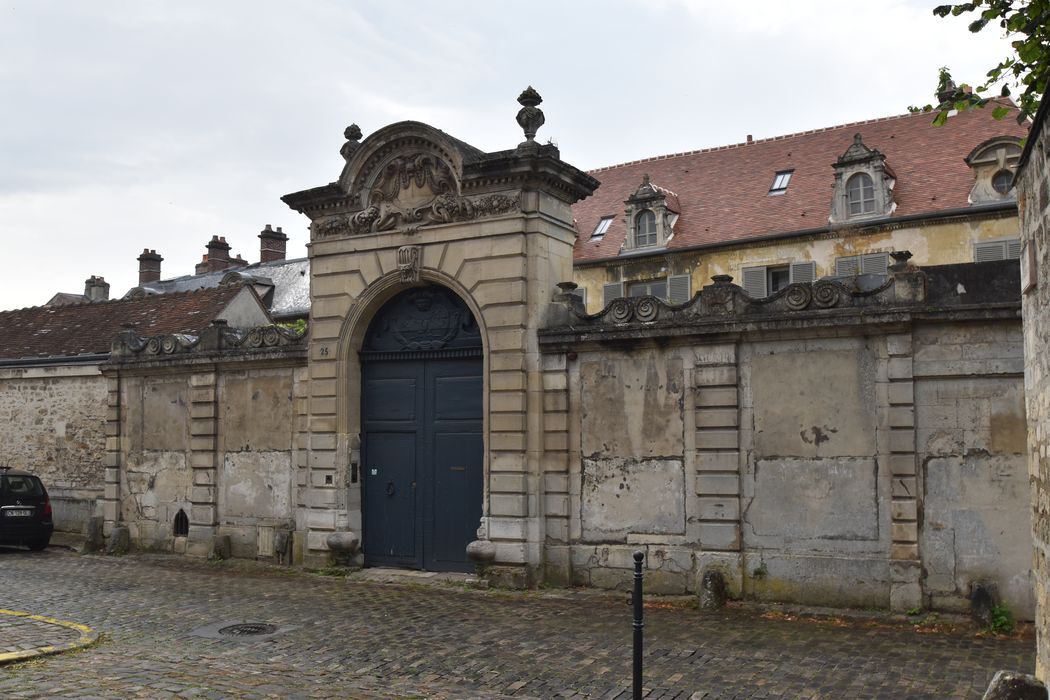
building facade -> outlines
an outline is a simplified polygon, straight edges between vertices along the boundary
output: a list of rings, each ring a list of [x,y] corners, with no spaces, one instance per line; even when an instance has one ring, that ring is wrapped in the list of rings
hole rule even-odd
[[[226,537],[235,555],[321,564],[351,531],[361,543],[358,563],[438,570],[475,570],[507,585],[562,584],[626,586],[634,549],[644,549],[653,591],[696,592],[703,574],[716,569],[738,596],[833,605],[964,609],[977,586],[992,591],[1021,617],[1032,616],[1030,546],[1015,536],[1029,528],[1022,353],[1016,261],[1007,239],[1016,232],[1015,204],[1000,175],[1016,163],[1016,136],[970,127],[947,190],[963,200],[927,207],[941,189],[917,189],[911,161],[868,135],[839,144],[843,129],[813,132],[820,148],[790,169],[763,158],[761,203],[787,210],[753,212],[756,223],[696,207],[721,206],[672,183],[673,158],[587,174],[562,161],[557,148],[534,140],[543,117],[531,88],[519,97],[525,140],[512,150],[485,153],[426,124],[401,121],[367,136],[348,127],[339,180],[282,198],[310,219],[309,261],[265,260],[256,266],[230,259],[225,241],[214,238],[198,275],[161,281],[156,251],[144,250],[137,298],[153,302],[232,290],[253,300],[259,312],[202,324],[115,328],[87,403],[103,399],[102,444],[102,514],[107,535],[125,526],[139,546],[207,555]],[[799,207],[821,225],[769,232]],[[308,334],[269,323],[296,317],[309,308]],[[969,260],[985,243],[1000,247],[987,263]],[[809,173],[825,152],[826,188]],[[705,176],[734,174],[729,164],[700,168]],[[308,304],[291,289],[309,280]],[[69,309],[113,308],[85,302]]]

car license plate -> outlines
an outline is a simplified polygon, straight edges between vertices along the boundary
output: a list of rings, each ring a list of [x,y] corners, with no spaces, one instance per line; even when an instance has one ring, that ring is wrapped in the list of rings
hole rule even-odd
[[[30,517],[33,513],[33,509],[4,509],[4,515],[8,517]]]

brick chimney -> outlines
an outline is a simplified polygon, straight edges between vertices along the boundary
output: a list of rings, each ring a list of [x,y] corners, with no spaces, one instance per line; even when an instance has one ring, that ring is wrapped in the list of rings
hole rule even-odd
[[[283,234],[282,229],[279,225],[274,232],[271,228],[271,224],[266,224],[264,230],[259,234],[260,244],[260,262],[264,263],[285,260],[286,254],[286,244],[288,239],[287,235]]]
[[[231,261],[229,255],[231,246],[226,242],[225,237],[214,236],[207,245],[207,271],[211,272],[224,270],[231,266]]]
[[[138,258],[139,264],[139,286],[145,285],[149,283],[159,281],[161,277],[161,263],[163,259],[155,250],[148,249],[144,249],[142,253]]]
[[[85,290],[84,295],[89,302],[96,302],[107,301],[109,298],[109,293],[110,285],[105,281],[103,277],[95,276],[91,276],[85,283]]]

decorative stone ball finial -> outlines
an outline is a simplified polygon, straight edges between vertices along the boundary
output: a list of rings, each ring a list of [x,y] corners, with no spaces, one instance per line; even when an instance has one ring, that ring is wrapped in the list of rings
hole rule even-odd
[[[517,101],[523,106],[517,115],[516,120],[523,130],[526,138],[526,142],[533,142],[538,129],[545,123],[544,113],[537,106],[542,102],[542,98],[533,87],[529,85],[519,96]]]
[[[344,130],[344,136],[347,140],[340,149],[340,153],[344,159],[348,161],[359,146],[362,135],[361,130],[357,124],[352,124]]]

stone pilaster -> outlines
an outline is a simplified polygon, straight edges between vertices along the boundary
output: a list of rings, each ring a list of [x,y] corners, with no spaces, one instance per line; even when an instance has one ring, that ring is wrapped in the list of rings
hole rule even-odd
[[[700,347],[697,351],[695,365],[691,372],[694,397],[693,419],[695,442],[695,491],[697,498],[696,519],[699,523],[699,542],[704,551],[739,551],[741,547],[740,512],[740,415],[738,405],[738,382],[736,345],[725,344]]]
[[[571,448],[569,401],[569,362],[564,354],[542,356],[543,378],[543,403],[544,449],[542,462],[544,511],[546,539],[545,548],[545,580],[565,586],[571,583],[570,553],[568,548],[570,505],[569,453]]]
[[[218,463],[217,438],[217,375],[215,371],[194,373],[190,378],[190,445],[191,449],[190,462],[193,473],[190,497],[189,530],[187,548],[187,553],[198,556],[209,556],[212,552],[213,539],[218,521],[217,506]]]
[[[104,523],[104,535],[109,537],[115,524],[121,520],[121,468],[122,464],[121,425],[121,382],[119,374],[112,372],[107,374],[107,407],[105,436],[106,434],[104,465],[104,490],[102,500],[102,507]]]
[[[880,460],[887,460],[891,478],[891,531],[890,570],[891,580],[890,605],[893,610],[902,611],[922,606],[921,564],[919,554],[919,516],[921,505],[921,485],[916,466],[916,450],[912,340],[911,333],[886,336],[886,352],[881,361],[885,363],[885,393],[879,391],[879,397],[886,397],[880,408],[880,418],[878,427]]]

